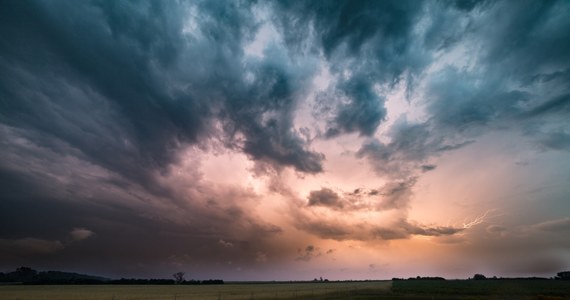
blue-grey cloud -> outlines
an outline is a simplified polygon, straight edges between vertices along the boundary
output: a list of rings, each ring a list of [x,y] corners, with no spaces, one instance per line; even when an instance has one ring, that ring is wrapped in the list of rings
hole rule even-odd
[[[563,17],[569,8],[560,1],[547,1],[539,3],[525,0],[517,5],[504,1],[478,3],[474,2],[456,2],[458,10],[432,6],[431,26],[426,32],[425,47],[446,51],[451,50],[458,45],[470,45],[480,47],[481,51],[468,51],[468,59],[473,61],[473,66],[468,68],[448,65],[426,77],[425,98],[420,100],[427,110],[428,120],[420,122],[396,122],[389,134],[392,139],[388,144],[372,139],[363,145],[357,156],[369,158],[377,173],[399,177],[408,176],[418,170],[418,162],[429,163],[430,159],[452,150],[463,147],[473,142],[480,136],[495,130],[511,130],[518,131],[546,149],[565,149],[568,126],[562,120],[568,116],[568,80],[567,71],[570,65],[570,57],[565,50],[570,47],[569,20]],[[432,20],[434,15],[442,16],[437,22]],[[440,23],[451,29],[439,29]],[[447,41],[433,42],[446,36]]]
[[[157,3],[149,2],[117,4],[112,2],[101,2],[74,4],[72,10],[64,9],[70,4],[65,1],[54,3],[28,1],[24,3],[8,2],[3,10],[2,77],[6,79],[0,87],[3,109],[2,122],[11,126],[21,127],[68,143],[95,163],[137,179],[149,188],[156,185],[152,180],[152,172],[163,172],[185,145],[197,143],[213,134],[212,122],[215,118],[222,119],[228,138],[240,132],[245,136],[243,150],[254,158],[312,173],[321,171],[322,155],[309,151],[304,141],[291,128],[291,112],[295,107],[295,93],[300,93],[302,77],[311,73],[306,69],[294,70],[279,57],[270,57],[265,61],[243,64],[243,45],[255,33],[256,27],[250,7],[203,2],[198,3],[200,38],[183,35],[185,7],[178,7],[172,3]],[[256,79],[248,85],[242,75],[248,69]],[[262,115],[269,112],[275,113],[275,119],[262,121]]]
[[[279,2],[275,6],[278,13],[278,27],[283,34],[288,46],[296,52],[308,48],[308,51],[324,55],[333,74],[338,77],[338,82],[330,92],[323,96],[325,102],[336,101],[329,98],[343,98],[343,104],[334,110],[325,135],[330,138],[341,134],[355,132],[367,136],[372,135],[385,117],[384,98],[375,91],[375,86],[379,84],[393,84],[400,81],[403,74],[408,72],[408,77],[420,71],[429,60],[430,54],[423,51],[415,41],[417,37],[413,31],[421,15],[424,4],[411,1],[344,1],[333,3],[305,1]],[[312,34],[304,34],[307,27]]]
[[[367,158],[370,163],[372,168],[380,175],[399,180],[405,180],[417,176],[419,171],[426,171],[425,166],[429,165],[429,160],[450,151],[469,145],[473,140],[466,140],[449,129],[441,128],[438,129],[432,122],[415,123],[411,122],[404,118],[396,121],[388,134],[391,138],[391,141],[387,143],[379,141],[378,139],[371,139],[365,142],[357,152],[356,157],[363,158]]]
[[[363,75],[353,75],[350,79],[337,85],[337,87],[340,91],[340,95],[337,94],[332,96],[346,97],[350,99],[348,103],[339,105],[336,114],[329,124],[325,134],[326,138],[332,138],[344,133],[359,132],[361,135],[370,136],[374,134],[376,129],[385,118],[386,114],[386,110],[382,105],[384,101],[379,97],[373,89],[374,81],[359,77]],[[331,101],[326,97],[330,95],[323,95],[323,101]]]

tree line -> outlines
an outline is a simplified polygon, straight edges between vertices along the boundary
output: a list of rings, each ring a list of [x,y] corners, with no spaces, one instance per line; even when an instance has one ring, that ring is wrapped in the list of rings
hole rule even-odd
[[[550,279],[559,280],[570,280],[570,270],[565,272],[560,272],[554,277],[549,278],[543,277],[499,277],[495,276],[491,277],[487,277],[482,274],[476,274],[472,277],[468,278],[468,280],[552,280]],[[418,276],[416,277],[410,277],[406,279],[404,278],[392,278],[393,281],[416,280],[447,280],[442,277],[422,277]]]
[[[149,285],[172,285],[176,284],[193,285],[201,285],[224,284],[224,281],[220,279],[196,280],[185,280],[183,272],[178,272],[173,275],[174,279],[147,279],[129,278],[113,279],[102,277],[82,274],[69,272],[53,271],[43,271],[39,272],[29,267],[18,267],[15,271],[4,273],[0,272],[0,283],[19,284],[81,284],[96,284]]]

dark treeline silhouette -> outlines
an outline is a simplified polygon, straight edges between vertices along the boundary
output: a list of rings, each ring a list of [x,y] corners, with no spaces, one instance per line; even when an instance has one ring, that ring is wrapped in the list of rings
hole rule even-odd
[[[324,280],[323,277],[318,278],[320,279],[315,278],[315,280],[314,278],[312,282],[329,282],[329,280],[325,278]]]
[[[113,284],[136,285],[172,285],[178,283],[172,279],[142,279],[130,278],[112,279],[96,276],[68,272],[54,271],[43,271],[39,272],[28,267],[21,267],[12,272],[4,273],[0,272],[0,283],[23,284],[33,284],[37,285],[48,284],[56,284],[60,285],[69,284]],[[216,284],[223,284],[225,281],[218,279],[210,279],[208,280],[185,280],[179,281],[178,284],[196,285],[203,284],[207,285]]]
[[[555,279],[562,280],[570,280],[570,271],[564,271],[566,272],[561,272],[557,273],[557,277],[556,275]]]
[[[82,274],[57,271],[49,271],[39,272],[33,269],[26,267],[19,267],[15,271],[6,273],[0,273],[0,282],[9,283],[36,284],[93,284],[106,283],[109,279],[101,277]]]
[[[446,280],[445,278],[441,277],[422,277],[418,276],[416,277],[411,277],[407,279],[401,278],[392,278],[393,281],[410,280]]]
[[[110,284],[114,284],[137,285],[144,285],[148,284],[153,285],[171,285],[175,284],[190,285],[205,285],[220,284],[224,284],[224,281],[219,279],[199,280],[188,280],[178,281],[170,279],[141,279],[131,278],[129,279],[125,278],[115,280],[110,280],[104,283]]]
[[[4,273],[0,272],[0,284],[4,283],[13,284],[34,284],[38,285],[45,284],[102,284],[135,285],[172,285],[176,284],[189,285],[201,285],[224,284],[224,281],[220,279],[196,280],[185,280],[183,272],[175,273],[174,279],[141,279],[131,278],[111,279],[102,277],[83,274],[57,271],[43,271],[39,272],[28,267],[21,267],[12,272]],[[555,277],[548,278],[542,277],[487,277],[481,274],[476,274],[468,280],[570,280],[570,271],[558,272]],[[419,276],[406,279],[402,278],[392,278],[393,281],[414,280],[447,280],[442,277],[422,277]],[[311,281],[265,282],[250,282],[253,283],[301,283],[328,282],[328,279],[319,278]],[[340,282],[353,282],[353,280],[345,280]],[[370,281],[368,280],[359,280],[362,281]]]
[[[175,281],[170,279],[146,279],[126,278],[120,278],[122,279],[114,280],[110,280],[104,283],[109,284],[131,285],[151,285],[149,284],[156,285],[171,285],[175,284]]]
[[[491,277],[487,277],[481,274],[476,274],[472,277],[467,280],[554,280],[565,280],[563,279],[570,280],[570,272],[561,272],[556,274],[558,275],[552,278],[540,277],[499,277],[495,276]],[[418,276],[416,277],[411,277],[407,279],[403,278],[392,278],[393,281],[416,280],[446,280],[445,278],[439,277],[422,277]]]
[[[471,278],[468,279],[475,280],[545,280],[558,279],[557,277],[553,278],[539,277],[499,277],[495,276],[491,277],[487,277],[484,275],[480,274],[476,274]]]
[[[485,280],[487,279],[486,276],[485,276],[481,274],[476,274],[473,276],[473,280]]]
[[[209,285],[214,284],[224,284],[224,281],[219,279],[212,279],[208,280],[204,280],[200,283],[203,284],[207,284],[205,285],[211,284]]]

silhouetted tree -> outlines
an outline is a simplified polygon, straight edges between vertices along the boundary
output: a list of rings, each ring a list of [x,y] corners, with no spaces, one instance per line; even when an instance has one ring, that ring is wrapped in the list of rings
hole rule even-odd
[[[37,271],[28,267],[18,267],[15,272],[12,273],[12,276],[17,280],[15,281],[26,282],[32,282],[36,276],[37,275]]]
[[[475,274],[473,278],[475,280],[483,280],[487,279],[484,275],[480,274]]]
[[[564,271],[566,272],[561,272],[557,273],[557,277],[556,275],[555,279],[567,280],[570,280],[570,271]]]
[[[172,275],[174,278],[176,284],[179,284],[184,282],[184,277],[185,273],[183,272],[177,272]]]
[[[224,281],[219,279],[210,279],[208,280],[203,280],[201,283],[201,284],[208,285],[220,284],[224,284]]]

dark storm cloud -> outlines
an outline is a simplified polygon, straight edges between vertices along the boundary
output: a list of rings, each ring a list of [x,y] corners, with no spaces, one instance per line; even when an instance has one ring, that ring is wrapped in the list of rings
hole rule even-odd
[[[27,1],[4,3],[2,57],[3,71],[2,78],[12,78],[4,82],[0,88],[4,96],[2,121],[12,126],[25,128],[66,142],[83,153],[89,159],[107,168],[134,177],[146,184],[153,185],[149,172],[162,168],[169,162],[180,141],[196,139],[201,127],[201,114],[199,104],[189,99],[171,99],[162,91],[153,77],[149,62],[157,57],[158,67],[164,67],[167,62],[160,57],[175,57],[174,41],[169,39],[175,35],[176,24],[150,23],[148,30],[137,32],[134,25],[148,18],[166,19],[173,12],[174,20],[180,20],[176,13],[161,5],[134,7],[119,5],[116,10],[108,5],[71,5],[70,10],[64,8],[66,2],[48,3]],[[125,18],[118,17],[118,24],[112,23],[113,18],[109,14],[124,14]],[[101,22],[100,16],[107,17],[106,22]],[[60,15],[66,10],[66,18]],[[149,36],[147,32],[155,33]]]
[[[343,208],[338,194],[330,189],[326,188],[322,188],[321,190],[315,191],[311,191],[308,198],[309,202],[308,203],[309,206],[327,206]]]
[[[23,174],[9,174],[2,177],[2,201],[0,205],[0,216],[2,223],[0,230],[0,259],[3,263],[2,268],[14,268],[22,264],[33,264],[39,268],[60,268],[71,265],[116,276],[140,274],[144,276],[157,271],[157,266],[172,262],[189,264],[218,263],[221,256],[246,265],[253,264],[256,258],[251,256],[251,249],[261,249],[273,253],[276,249],[266,242],[282,232],[279,227],[265,222],[233,203],[248,201],[246,196],[228,192],[224,191],[210,191],[205,195],[198,195],[184,208],[153,204],[157,202],[168,204],[167,199],[159,199],[132,189],[114,188],[96,180],[82,180],[78,183],[71,182],[64,184],[54,178],[44,178],[46,185],[39,190],[30,190],[30,186],[40,187]],[[217,200],[218,204],[207,206],[202,205],[203,197]],[[107,192],[89,189],[78,184],[104,187]],[[231,240],[232,247],[218,247],[221,240]],[[131,269],[139,263],[147,266],[139,270]],[[74,193],[74,189],[86,192],[86,194]],[[64,174],[53,174],[63,179]],[[177,257],[188,256],[183,261]],[[174,266],[166,266],[167,271]],[[81,177],[80,170],[75,173]],[[109,268],[111,263],[116,267]]]
[[[530,110],[525,116],[539,116],[546,113],[555,114],[566,114],[570,112],[570,94],[563,94],[547,101]],[[566,81],[568,82],[570,81],[570,79]]]
[[[297,222],[296,227],[300,229],[324,239],[343,240],[352,239],[354,234],[353,229],[346,225],[342,224],[338,224],[329,220],[314,218],[304,215],[299,215],[296,221]]]
[[[482,46],[477,66],[471,70],[460,70],[456,68],[445,68],[433,76],[428,85],[428,109],[432,117],[431,121],[435,127],[433,134],[449,131],[458,132],[467,137],[474,137],[490,130],[505,128],[520,129],[526,130],[528,126],[543,126],[552,128],[552,124],[560,124],[560,116],[568,114],[568,80],[567,71],[570,66],[570,22],[564,16],[568,11],[568,6],[561,1],[546,1],[542,2],[524,1],[516,4],[505,1],[487,3],[481,6],[481,14],[471,20],[477,24],[467,29],[463,38],[466,42]],[[552,92],[544,92],[545,87]]]
[[[296,106],[296,99],[306,88],[306,79],[312,75],[311,62],[304,61],[297,64],[290,60],[283,50],[272,48],[265,52],[269,57],[262,62],[252,61],[250,70],[253,77],[253,83],[245,83],[245,89],[234,86],[226,91],[228,99],[227,105],[221,112],[224,128],[232,141],[237,143],[248,154],[254,159],[285,166],[292,166],[299,171],[309,173],[317,173],[322,171],[323,155],[307,150],[307,143],[293,125],[293,112]],[[236,133],[242,133],[247,138],[242,143]],[[242,74],[237,74],[235,80],[244,80]],[[306,65],[298,65],[302,63]]]
[[[426,171],[425,166],[430,166],[429,159],[440,155],[446,152],[460,148],[470,144],[473,141],[461,139],[453,139],[453,134],[445,134],[446,131],[434,132],[434,127],[430,122],[418,123],[411,123],[404,118],[396,121],[388,134],[392,139],[387,144],[376,139],[371,139],[364,143],[355,156],[359,158],[367,158],[371,165],[378,174],[401,180],[417,176],[418,171]]]
[[[318,257],[322,255],[321,249],[312,245],[308,245],[305,249],[298,249],[297,254],[300,255],[294,259],[298,261],[303,261],[307,262],[311,260],[316,257]]]
[[[478,6],[483,5],[487,2],[490,2],[486,0],[456,0],[454,1],[450,1],[451,4],[458,9],[465,11],[470,11],[477,7]]]
[[[422,225],[404,220],[400,220],[389,226],[373,228],[371,233],[375,238],[379,238],[385,240],[407,239],[414,235],[423,236],[439,237],[440,236],[452,236],[462,232],[465,228],[449,226],[436,226]]]
[[[40,146],[19,134],[20,130],[3,127],[0,154],[3,158],[0,170],[0,224],[0,259],[3,268],[9,269],[30,264],[40,268],[60,268],[71,265],[116,276],[147,275],[157,271],[157,265],[181,261],[170,257],[191,256],[182,262],[190,264],[200,262],[217,263],[219,257],[231,258],[246,265],[254,263],[255,258],[249,256],[252,248],[275,252],[275,247],[266,242],[274,236],[280,234],[282,230],[252,214],[250,206],[257,196],[250,192],[231,188],[213,188],[201,182],[199,173],[184,173],[183,185],[162,183],[162,187],[169,190],[168,197],[158,195],[119,174],[82,160],[83,156],[64,144]],[[215,245],[221,239],[231,239],[237,245],[231,253],[225,253]],[[140,270],[130,269],[142,263],[147,266]],[[117,267],[103,267],[110,264]]]
[[[541,2],[523,1],[517,4],[506,1],[500,1],[490,6],[488,11],[482,21],[493,20],[493,24],[483,24],[476,34],[487,34],[485,42],[487,46],[484,57],[489,64],[498,63],[509,69],[504,70],[510,72],[517,71],[521,73],[511,75],[520,76],[539,75],[543,72],[548,70],[547,66],[554,66],[556,71],[567,69],[569,61],[568,52],[570,48],[569,34],[567,30],[570,21],[564,17],[568,10],[567,4],[562,1],[545,1]],[[502,19],[497,16],[504,16]]]
[[[347,82],[343,82],[336,86],[342,90],[341,95],[321,95],[323,101],[330,101],[329,96],[347,97],[351,101],[347,103],[338,106],[335,118],[329,124],[324,136],[331,138],[343,133],[359,132],[362,135],[370,136],[374,134],[377,128],[384,119],[386,115],[386,109],[382,106],[383,100],[375,92],[372,87],[373,83],[366,79],[360,78],[356,75],[350,78]]]
[[[295,227],[324,239],[330,239],[339,241],[350,240],[372,241],[377,240],[383,241],[403,239],[409,239],[415,236],[444,237],[451,238],[463,232],[466,228],[454,226],[436,226],[421,224],[408,219],[409,204],[413,194],[412,189],[416,182],[416,177],[405,180],[388,182],[382,188],[371,190],[360,188],[348,193],[338,192],[325,188],[309,193],[308,202],[298,199],[291,199],[290,210]],[[399,217],[394,218],[387,215],[379,215],[377,222],[370,222],[366,220],[361,220],[358,213],[363,211],[370,212],[390,212]],[[326,214],[318,213],[315,208],[320,206],[331,210]]]
[[[365,210],[371,211],[400,210],[404,210],[408,208],[410,200],[413,194],[412,189],[416,182],[416,178],[411,178],[404,180],[388,182],[379,188],[370,190],[365,188],[360,188],[350,192],[334,191],[329,188],[323,188],[310,192],[307,198],[308,202],[308,207],[325,207],[334,210],[347,212]]]
[[[293,51],[306,51],[324,54],[334,75],[338,77],[338,82],[329,92],[321,96],[326,103],[342,100],[342,104],[332,110],[325,136],[331,138],[340,134],[356,132],[366,136],[373,135],[386,115],[384,100],[375,89],[376,84],[392,84],[400,81],[400,76],[406,72],[415,73],[423,68],[426,62],[426,54],[414,44],[415,37],[413,30],[422,10],[423,3],[411,1],[355,1],[325,2],[303,1],[289,2],[285,1],[276,3],[278,27],[283,34],[286,42]],[[310,34],[306,34],[306,28],[310,28]]]
[[[398,46],[403,48],[393,52],[400,53],[406,51],[406,38],[415,21],[418,14],[421,10],[421,5],[413,1],[361,1],[357,2],[349,1],[342,1],[335,3],[304,1],[289,2],[284,0],[276,3],[279,21],[283,29],[293,29],[292,31],[284,32],[286,41],[294,46],[300,46],[303,40],[307,38],[306,31],[301,31],[310,23],[315,31],[314,36],[325,55],[332,56],[334,51],[341,47],[346,46],[350,54],[359,54],[365,44],[371,40],[381,38],[389,41],[389,45],[382,51],[389,52]],[[401,41],[400,45],[391,45],[397,41]]]
[[[425,49],[451,50],[458,45],[479,45],[481,52],[469,53],[469,59],[475,59],[477,63],[473,68],[469,69],[448,65],[427,77],[426,96],[422,101],[426,106],[429,118],[425,121],[416,123],[405,121],[396,122],[389,134],[391,142],[383,143],[373,139],[365,143],[358,153],[357,157],[367,157],[379,174],[400,178],[416,174],[422,163],[429,163],[430,159],[473,142],[479,136],[493,130],[518,129],[545,148],[565,149],[568,127],[562,121],[568,114],[568,80],[567,71],[570,66],[570,33],[570,22],[564,16],[568,11],[568,6],[559,1],[547,1],[541,2],[525,1],[516,4],[505,1],[478,3],[480,2],[453,2],[453,9],[440,4],[425,7],[431,14],[427,19],[424,41]]]
[[[382,226],[374,225],[364,222],[349,223],[339,219],[323,218],[317,219],[306,216],[299,216],[297,227],[324,239],[329,239],[341,241],[346,240],[352,240],[371,241],[378,240],[382,241],[405,239],[409,239],[413,236],[426,236],[433,237],[454,236],[466,230],[462,227],[444,226],[432,226],[419,224],[403,219],[398,220]]]
[[[322,171],[323,155],[310,150],[308,143],[293,126],[293,113],[312,73],[313,64],[309,61],[293,61],[280,49],[266,50],[264,59],[247,58],[242,50],[255,36],[258,26],[250,3],[228,3],[208,1],[189,3],[143,1],[139,2],[9,1],[0,3],[0,114],[2,149],[0,196],[2,248],[58,249],[56,241],[82,240],[53,253],[58,257],[35,256],[33,260],[39,264],[76,263],[97,266],[103,257],[116,263],[121,272],[140,262],[158,265],[169,257],[192,256],[188,261],[212,261],[223,255],[246,264],[255,262],[256,257],[250,257],[250,249],[257,246],[259,251],[276,251],[265,241],[282,232],[280,228],[253,215],[249,206],[256,196],[238,189],[211,188],[201,181],[198,171],[173,183],[167,180],[174,175],[172,165],[180,162],[180,154],[191,146],[207,147],[214,140],[233,151],[242,151],[252,159],[276,168],[291,167],[300,172],[315,173]],[[236,245],[231,253],[221,253],[217,241],[230,239]],[[18,264],[23,260],[2,260]]]
[[[378,209],[382,210],[395,209],[406,209],[412,196],[412,189],[416,182],[416,178],[414,178],[404,181],[390,182],[386,184],[380,189],[378,190],[378,194],[382,196],[381,201],[378,205]]]
[[[530,95],[519,90],[506,91],[505,83],[489,74],[486,80],[477,82],[480,78],[453,68],[448,68],[438,74],[431,80],[428,95],[433,99],[428,108],[437,125],[449,128],[455,128],[460,132],[481,126],[490,125],[494,122],[499,122],[506,118],[515,116]]]
[[[59,241],[52,241],[34,238],[21,238],[23,239],[12,240],[0,239],[0,255],[6,258],[9,258],[21,256],[29,256],[39,254],[50,254],[62,250],[65,246]]]
[[[421,168],[422,171],[425,172],[431,171],[436,169],[438,167],[435,165],[422,165]]]
[[[295,108],[295,93],[302,89],[300,76],[306,76],[306,69],[294,70],[278,57],[248,65],[235,63],[243,59],[243,47],[255,32],[256,27],[250,7],[207,2],[198,3],[200,37],[183,35],[186,7],[178,7],[171,3],[140,2],[136,3],[94,2],[78,4],[62,1],[54,3],[27,1],[3,3],[1,58],[3,80],[0,89],[2,96],[2,122],[11,126],[24,128],[35,134],[63,141],[79,151],[90,161],[136,180],[157,192],[163,192],[152,179],[154,171],[163,172],[185,145],[196,143],[213,133],[212,122],[214,117],[222,118],[227,136],[232,137],[238,132],[245,136],[242,149],[254,159],[266,160],[277,165],[291,166],[300,171],[312,173],[321,171],[322,155],[309,151],[304,141],[292,129],[291,111]],[[252,83],[246,83],[242,74],[249,70],[255,75]],[[276,115],[268,120],[261,120],[267,112]]]
[[[372,235],[378,238],[385,240],[408,239],[413,235],[437,237],[442,236],[452,236],[461,232],[464,230],[463,228],[447,226],[436,226],[436,227],[414,224],[404,220],[401,220],[388,227],[381,227],[372,229]]]
[[[62,241],[58,240],[47,240],[38,238],[30,237],[15,239],[0,239],[0,256],[8,260],[17,260],[23,257],[32,259],[38,256],[48,256],[57,252],[63,251],[65,247],[74,246],[71,244],[80,242],[92,237],[96,234],[92,231],[84,228],[74,228],[69,234],[71,239],[67,238],[62,239]]]

